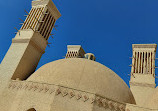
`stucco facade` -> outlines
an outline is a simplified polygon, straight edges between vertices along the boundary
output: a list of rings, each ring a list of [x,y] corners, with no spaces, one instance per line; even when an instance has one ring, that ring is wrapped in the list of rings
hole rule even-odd
[[[36,68],[41,57],[45,53],[45,49],[48,44],[48,40],[52,30],[56,21],[61,15],[57,8],[51,0],[37,0],[32,2],[32,7],[26,18],[21,28],[17,33],[9,49],[0,66],[0,111],[158,111],[158,88],[155,88],[155,56],[157,45],[155,44],[133,44],[133,54],[132,59],[131,70],[130,89],[127,85],[117,74],[110,69],[103,65],[95,61],[95,56],[91,53],[86,53],[83,48],[79,45],[69,45],[67,51],[65,58],[55,61],[46,64],[36,71]]]

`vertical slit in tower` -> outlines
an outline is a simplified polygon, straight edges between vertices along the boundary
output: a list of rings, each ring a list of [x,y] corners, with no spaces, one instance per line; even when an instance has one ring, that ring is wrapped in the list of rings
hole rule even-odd
[[[46,36],[48,33],[51,23],[51,22],[53,18],[50,13],[50,17],[47,22],[47,27],[45,29],[44,37],[47,38]]]
[[[142,54],[140,51],[140,59],[139,57],[140,61],[139,64],[140,62],[139,67],[139,73],[141,73],[141,68],[142,60],[141,62]]]
[[[134,52],[134,62],[133,73],[135,73],[135,69],[136,65],[135,67],[136,63],[136,52]]]
[[[142,68],[143,70],[143,52],[141,52],[141,72],[139,73],[143,73]]]
[[[152,62],[152,74],[154,74],[153,69],[154,69],[153,62],[153,53],[151,53],[152,57],[151,64]]]
[[[37,32],[42,23],[42,20],[44,16],[44,13],[43,15],[45,8],[43,7],[41,8],[39,8],[39,13],[40,13],[38,17],[38,21],[39,20],[35,27],[35,29]]]
[[[27,27],[29,24],[29,22],[28,22],[31,17],[32,16],[28,16],[31,15],[32,15],[33,11],[33,7],[30,12],[25,21],[21,29],[27,29]]]
[[[136,73],[138,73],[139,63],[139,52],[137,52],[137,68]]]
[[[151,75],[153,73],[152,70],[153,69],[152,64],[152,51],[151,54]]]
[[[37,25],[39,22],[39,17],[40,13],[39,12],[39,8],[36,8],[36,11],[34,21],[33,26],[32,26],[35,31],[36,24]]]
[[[47,31],[47,28],[49,27],[47,27],[51,17],[50,12],[48,15],[48,19],[46,21],[44,25],[44,29],[42,33],[42,34],[44,37],[45,39],[45,35]]]
[[[47,16],[48,15],[46,14],[45,14],[42,20],[43,24],[42,22],[40,26],[39,26],[38,30],[40,33],[41,34],[42,29]],[[47,10],[46,10],[46,13],[49,11]]]
[[[147,51],[147,69],[146,67],[147,71],[146,70],[147,73],[148,75],[148,70],[149,64],[148,66],[149,62],[149,53]]]
[[[139,52],[138,61],[138,73],[140,73],[141,60],[140,56],[141,58],[141,52]]]
[[[151,52],[149,52],[149,74],[151,74]]]
[[[137,66],[137,52],[135,52],[136,56],[136,58],[135,62],[136,60],[135,65],[135,73],[138,73],[136,72]]]
[[[143,67],[144,70],[143,71],[145,75],[146,63],[146,52],[144,52],[144,69]]]
[[[148,52],[149,57],[148,60],[148,74],[150,74],[150,52]]]
[[[30,20],[29,18],[28,22],[29,26],[27,26],[26,30],[27,28],[28,30],[30,25],[31,28],[32,26],[32,20],[34,16],[35,8],[33,8],[32,11],[32,15],[29,14],[28,16],[30,16]]]
[[[146,51],[145,62],[145,75],[147,72],[147,53]]]
[[[46,34],[46,39],[47,41],[49,37],[53,28],[55,23],[55,19],[53,17],[52,19],[52,23],[50,24],[50,28],[47,35]]]
[[[34,11],[32,19],[30,21],[31,26],[34,30],[34,26],[35,22],[37,22],[36,16],[37,10],[38,9],[34,8]]]
[[[134,54],[134,64],[133,73],[136,73],[136,51]]]
[[[50,13],[50,11],[48,15],[48,16],[44,25],[43,30],[41,33],[45,39],[45,35],[48,24],[49,21],[51,16]]]
[[[144,73],[144,53],[143,51],[142,60],[142,73]]]

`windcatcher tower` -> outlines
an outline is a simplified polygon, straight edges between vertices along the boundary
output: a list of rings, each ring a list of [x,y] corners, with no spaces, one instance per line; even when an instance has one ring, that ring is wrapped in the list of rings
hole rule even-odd
[[[68,45],[67,48],[67,53],[65,58],[84,58],[85,51],[83,49],[80,45]]]
[[[0,73],[1,79],[0,81],[2,86],[2,83],[11,79],[17,79],[24,80],[32,74],[35,70],[41,57],[45,52],[45,49],[48,43],[47,41],[50,35],[56,21],[61,15],[56,7],[52,1],[53,0],[35,0],[37,1],[32,1],[32,7],[29,13],[27,12],[26,19],[23,23],[21,28],[17,33],[15,37],[14,39],[13,37],[12,43],[9,50],[8,51],[1,64],[1,68]]]
[[[133,52],[131,74],[130,84],[130,88],[134,96],[137,105],[144,106],[145,101],[146,103],[147,98],[149,98],[155,88],[155,56],[157,45],[155,44],[135,44],[131,47],[133,48]]]

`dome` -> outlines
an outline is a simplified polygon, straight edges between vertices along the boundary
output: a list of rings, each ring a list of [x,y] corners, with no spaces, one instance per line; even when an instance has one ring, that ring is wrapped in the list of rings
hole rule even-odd
[[[146,106],[149,108],[154,109],[158,109],[158,86],[154,91],[151,97],[150,98],[147,102]]]
[[[63,59],[52,62],[49,63],[43,66],[30,76],[27,80],[28,81],[39,82],[52,84],[64,86],[70,88],[76,89],[92,93],[111,99],[119,102],[130,103],[135,103],[135,101],[131,92],[129,88],[123,80],[116,74],[111,70],[105,66],[99,63],[94,61],[81,58],[72,58],[68,59]]]

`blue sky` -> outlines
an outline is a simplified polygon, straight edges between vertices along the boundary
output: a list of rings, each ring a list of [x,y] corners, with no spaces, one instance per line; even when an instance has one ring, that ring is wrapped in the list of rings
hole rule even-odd
[[[132,54],[132,44],[157,43],[158,39],[158,2],[157,0],[53,0],[53,1],[63,16],[55,23],[59,26],[56,31],[51,32],[55,34],[54,39],[50,38],[48,42],[52,43],[51,48],[47,47],[46,52],[43,56],[38,66],[38,68],[47,63],[55,60],[62,59],[66,55],[67,45],[79,45],[81,44],[85,51],[88,52],[94,53],[97,61],[103,64],[111,69],[119,75],[127,84],[129,80],[130,68],[131,61],[129,58]],[[29,11],[31,7],[31,0],[0,0],[0,8],[1,12],[0,21],[0,30],[1,34],[0,41],[0,60],[1,62],[6,53],[11,43],[11,39],[14,38],[16,30],[15,31],[14,27],[20,28],[20,22],[19,18],[25,19],[24,15],[25,15],[24,9]],[[158,64],[158,62],[155,63]]]

